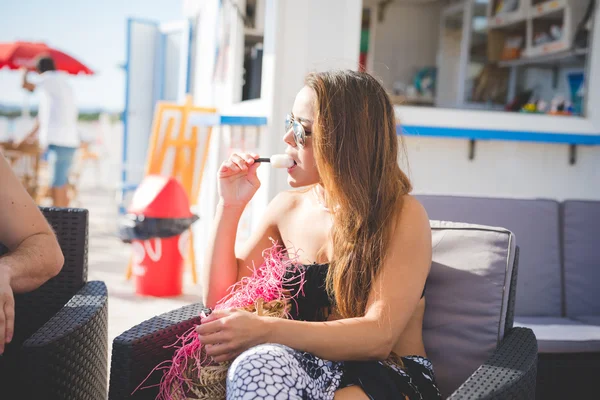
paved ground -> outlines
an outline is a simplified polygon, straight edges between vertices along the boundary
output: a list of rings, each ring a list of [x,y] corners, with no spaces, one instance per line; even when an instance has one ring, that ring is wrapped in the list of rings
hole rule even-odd
[[[112,340],[121,333],[139,323],[156,315],[190,303],[200,301],[200,286],[191,284],[191,277],[188,271],[185,277],[184,293],[180,296],[172,298],[164,298],[142,297],[135,294],[135,284],[133,280],[127,281],[124,277],[130,253],[130,247],[119,240],[115,234],[117,226],[117,209],[113,192],[105,189],[96,188],[88,174],[87,179],[82,179],[79,202],[78,206],[88,209],[90,213],[89,240],[89,280],[100,280],[105,282],[108,288],[109,298],[109,325],[108,329],[109,339],[109,358],[112,347]]]

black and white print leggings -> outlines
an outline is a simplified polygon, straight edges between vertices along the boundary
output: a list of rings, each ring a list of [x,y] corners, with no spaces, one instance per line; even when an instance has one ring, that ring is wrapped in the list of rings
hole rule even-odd
[[[275,344],[264,344],[249,349],[236,358],[229,368],[227,378],[227,400],[270,400],[291,399],[332,400],[336,390],[353,383],[344,378],[344,362],[334,362],[321,359],[309,353],[297,351],[283,345]],[[373,371],[374,364],[393,375],[393,381],[400,390],[396,393],[405,396],[400,398],[428,400],[432,398],[441,398],[435,385],[432,367],[428,359],[421,357],[403,357],[404,362],[413,366],[420,382],[414,380],[403,370],[394,366],[387,365],[383,362],[372,362],[368,370]],[[428,386],[424,392],[435,393],[435,397],[422,395],[417,385]],[[367,393],[370,398],[379,398]],[[409,393],[402,388],[407,388]],[[380,371],[377,375],[383,375]]]

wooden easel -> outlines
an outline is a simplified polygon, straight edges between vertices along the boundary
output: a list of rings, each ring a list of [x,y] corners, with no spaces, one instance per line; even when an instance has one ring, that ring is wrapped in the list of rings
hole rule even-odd
[[[145,171],[145,175],[156,174],[170,176],[178,179],[186,191],[192,207],[197,205],[198,198],[210,146],[212,127],[206,127],[207,132],[203,143],[199,143],[198,126],[190,125],[190,117],[194,114],[207,114],[216,113],[216,108],[193,107],[191,96],[187,96],[186,101],[183,105],[174,103],[158,102],[156,106]],[[193,283],[197,284],[197,275],[192,230],[190,229],[188,252],[188,259],[191,269]],[[125,279],[129,280],[132,274],[132,261],[130,258]],[[176,130],[177,117],[179,122]]]

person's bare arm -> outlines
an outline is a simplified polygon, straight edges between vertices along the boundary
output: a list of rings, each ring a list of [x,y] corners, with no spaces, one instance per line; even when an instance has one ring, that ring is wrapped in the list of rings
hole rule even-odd
[[[36,87],[36,85],[28,81],[27,76],[28,72],[27,69],[23,69],[22,72],[22,87],[27,90],[31,92],[35,91]]]
[[[219,300],[225,296],[229,287],[252,273],[252,266],[257,268],[265,261],[262,255],[264,250],[272,246],[270,237],[282,244],[277,224],[277,216],[288,200],[289,194],[281,193],[270,203],[260,225],[253,233],[239,253],[235,254],[235,245],[238,226],[243,210],[239,207],[227,207],[220,203],[217,207],[215,219],[207,248],[206,263],[204,267],[203,286],[203,298],[205,306],[213,308]]]
[[[0,258],[0,355],[4,352],[5,344],[10,343],[13,337],[15,316],[14,305],[14,293],[26,292],[35,289],[59,272],[62,267],[64,260],[62,253],[55,237],[50,227],[30,196],[14,174],[4,156],[0,153],[0,242],[8,249],[8,253]]]
[[[39,120],[36,118],[33,126],[29,133],[18,143],[16,144],[17,146],[24,142],[30,142],[36,135],[39,129]],[[36,85],[28,81],[27,77],[28,71],[25,67],[22,70],[22,87],[26,90],[31,91],[29,92],[34,92],[36,88]]]
[[[36,289],[49,279],[58,274],[64,262],[64,258],[53,231],[37,206],[13,172],[4,157],[0,155],[0,240],[9,250],[8,254],[0,258],[0,269],[7,271],[10,277],[10,285],[13,291],[17,293],[30,291]]]

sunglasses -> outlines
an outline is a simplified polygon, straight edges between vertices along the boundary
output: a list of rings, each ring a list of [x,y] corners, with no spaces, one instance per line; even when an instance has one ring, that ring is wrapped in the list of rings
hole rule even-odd
[[[298,120],[294,119],[293,115],[287,114],[285,122],[285,131],[288,132],[291,128],[293,131],[293,135],[296,146],[301,149],[304,148],[306,141],[306,137],[311,136],[312,132],[309,131],[307,132],[302,124]]]

